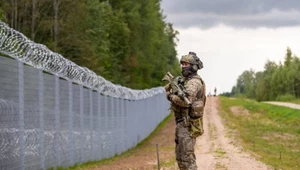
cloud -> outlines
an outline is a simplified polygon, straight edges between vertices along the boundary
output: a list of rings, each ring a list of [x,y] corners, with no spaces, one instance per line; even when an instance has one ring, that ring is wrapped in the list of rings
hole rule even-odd
[[[267,60],[278,62],[283,60],[286,53],[287,47],[290,47],[295,55],[300,56],[300,51],[299,47],[300,35],[299,31],[300,27],[300,0],[215,0],[161,0],[161,7],[165,16],[166,14],[166,21],[173,24],[174,28],[179,31],[177,49],[178,57],[192,51],[196,52],[204,64],[204,68],[198,72],[206,82],[207,88],[207,92],[213,92],[214,87],[217,87],[218,93],[229,92],[235,84],[238,77],[243,71],[251,69],[255,71],[263,71]]]
[[[299,27],[283,27],[274,29],[264,28],[251,29],[251,28],[238,29],[224,25],[219,25],[213,28],[205,30],[199,28],[179,29],[179,44],[177,48],[179,56],[178,57],[191,51],[195,51],[204,64],[204,68],[198,72],[202,76],[206,83],[207,87],[207,92],[213,93],[214,86],[218,88],[218,93],[226,92],[230,92],[232,88],[235,84],[238,77],[243,71],[251,69],[255,71],[264,71],[264,65],[267,60],[273,61],[279,64],[279,61],[283,61],[285,56],[287,47],[291,48],[293,53],[298,56],[300,55],[300,50],[298,46],[300,38]]]
[[[220,24],[228,25],[236,27],[251,27],[249,28],[264,27],[275,28],[283,26],[293,26],[300,25],[300,1],[296,0],[276,1],[272,0],[215,0],[211,1],[201,0],[163,0],[161,5],[162,5],[163,12],[167,17],[167,21],[174,24],[177,27],[185,28],[193,26],[204,28],[210,28]]]

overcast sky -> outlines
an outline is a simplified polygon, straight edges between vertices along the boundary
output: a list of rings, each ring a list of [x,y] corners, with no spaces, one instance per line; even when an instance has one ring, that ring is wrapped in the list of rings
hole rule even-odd
[[[292,51],[296,56],[300,57],[300,0],[284,0],[279,1],[273,0],[213,0],[209,1],[205,0],[162,0],[161,5],[163,13],[166,17],[166,21],[172,23],[174,28],[180,33],[178,36],[179,40],[177,50],[179,58],[190,51],[195,51],[204,64],[204,68],[198,72],[206,82],[207,88],[207,92],[213,93],[214,87],[217,87],[218,93],[229,92],[236,83],[238,77],[243,71],[251,69],[258,71],[264,71],[264,65],[268,60],[278,62],[283,61],[285,56],[287,47],[290,47]]]

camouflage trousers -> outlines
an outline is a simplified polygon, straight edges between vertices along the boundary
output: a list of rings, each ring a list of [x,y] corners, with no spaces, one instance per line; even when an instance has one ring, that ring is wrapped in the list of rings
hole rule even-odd
[[[188,128],[183,126],[183,122],[181,122],[177,124],[175,134],[175,140],[176,146],[175,150],[177,163],[180,170],[197,170],[196,159],[194,151],[195,141],[196,143],[196,138],[191,137]]]

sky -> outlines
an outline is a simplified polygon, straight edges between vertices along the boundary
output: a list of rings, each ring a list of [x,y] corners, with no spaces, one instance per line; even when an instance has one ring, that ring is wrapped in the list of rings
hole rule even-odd
[[[173,28],[179,32],[177,46],[176,47],[179,59],[190,51],[194,51],[203,63],[205,67],[197,72],[204,80],[206,84],[207,93],[213,93],[216,86],[218,94],[225,92],[231,92],[232,87],[235,85],[238,78],[244,71],[252,69],[256,72],[260,71],[264,71],[264,65],[269,60],[278,63],[283,61],[286,53],[287,47],[291,48],[294,55],[300,57],[300,0],[286,0],[282,1],[270,0],[213,0],[209,1],[205,0],[161,0],[161,6],[166,22],[173,23]]]

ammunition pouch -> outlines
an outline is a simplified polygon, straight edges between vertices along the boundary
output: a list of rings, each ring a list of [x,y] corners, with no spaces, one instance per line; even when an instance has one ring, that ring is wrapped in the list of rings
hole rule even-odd
[[[203,121],[204,105],[203,101],[201,99],[197,99],[199,100],[194,101],[191,106],[189,112],[190,120],[190,126],[189,130],[190,132],[190,136],[195,138],[202,135],[204,132],[203,125]]]
[[[191,118],[198,118],[203,116],[204,108],[204,104],[202,100],[200,99],[201,100],[197,100],[193,102],[190,110],[189,114]]]
[[[185,127],[189,127],[190,125],[189,110],[189,108],[184,108],[177,105],[173,103],[171,103],[171,110],[174,112],[176,120],[176,123],[183,122],[182,126],[183,125]]]
[[[190,133],[190,136],[194,138],[201,136],[204,132],[203,125],[203,118],[202,116],[200,117],[195,119],[191,118],[190,119],[190,125],[189,129]]]

